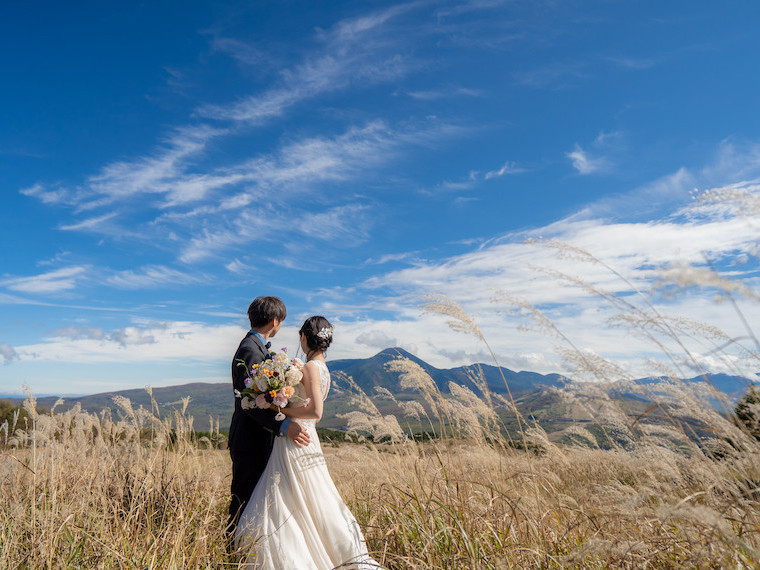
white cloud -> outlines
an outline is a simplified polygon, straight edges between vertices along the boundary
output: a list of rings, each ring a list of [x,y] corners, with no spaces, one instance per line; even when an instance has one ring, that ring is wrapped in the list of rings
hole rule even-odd
[[[55,204],[66,203],[68,196],[68,192],[64,189],[59,188],[52,190],[39,183],[27,188],[21,189],[20,192],[23,195],[36,198],[45,204]]]
[[[26,293],[41,294],[64,291],[73,289],[77,286],[77,281],[85,276],[88,269],[84,266],[72,266],[33,276],[27,277],[16,277],[10,278],[0,281],[0,285],[12,290]]]
[[[413,256],[414,252],[404,252],[400,253],[386,254],[380,256],[379,258],[371,258],[366,260],[363,265],[382,265],[390,262],[399,261],[404,261],[409,259]]]
[[[271,64],[272,54],[266,52],[249,43],[233,38],[223,37],[214,35],[212,40],[211,47],[212,51],[227,54],[245,66],[250,67],[257,67],[262,66],[267,67]]]
[[[630,218],[634,216],[647,219],[658,212],[679,210],[692,204],[692,197],[691,193],[697,184],[697,179],[687,168],[681,168],[675,172],[666,175],[624,194],[607,196],[600,199],[588,205],[578,216],[605,217],[625,217]]]
[[[349,237],[354,242],[364,240],[369,222],[366,204],[345,203],[316,212],[301,212],[293,200],[326,182],[345,182],[368,174],[369,170],[390,160],[403,145],[449,133],[446,125],[424,125],[418,128],[394,129],[378,120],[361,127],[351,127],[345,132],[333,137],[312,137],[291,142],[272,154],[254,159],[236,167],[248,179],[255,181],[256,190],[248,190],[248,196],[266,196],[266,200],[251,203],[240,212],[240,205],[246,202],[245,196],[236,195],[225,205],[237,215],[220,229],[209,229],[207,223],[181,250],[180,261],[191,263],[239,246],[249,239],[265,240],[278,239],[267,229],[279,224],[310,236],[330,239],[336,236]],[[201,209],[192,213],[204,221],[208,211]],[[162,216],[161,221],[170,221],[172,217]],[[294,224],[292,220],[301,220],[304,224]],[[341,201],[340,194],[331,199]]]
[[[89,218],[73,224],[61,225],[59,229],[66,231],[80,231],[93,229],[114,218],[118,213],[113,212],[98,216]]]
[[[504,164],[500,169],[492,171],[486,172],[484,176],[484,180],[489,180],[493,178],[500,177],[506,174],[511,174],[523,172],[523,170],[519,168],[513,163],[508,161],[504,163]]]
[[[399,5],[376,12],[370,15],[341,21],[331,30],[320,32],[321,49],[305,58],[301,64],[280,71],[283,80],[281,85],[231,105],[203,105],[196,112],[201,116],[243,122],[260,123],[283,114],[290,106],[324,93],[339,90],[355,82],[381,82],[396,78],[405,72],[406,63],[396,54],[387,50],[394,45],[385,38],[378,39],[376,34],[387,21],[408,10],[409,6]],[[247,56],[247,49],[243,49],[238,61]]]
[[[588,76],[588,64],[583,62],[577,62],[566,61],[549,64],[543,67],[525,71],[515,74],[516,81],[523,85],[538,88],[543,88],[551,86],[561,86],[567,82],[574,82],[575,80],[582,79]]]
[[[4,364],[8,364],[14,361],[19,359],[18,354],[14,348],[6,343],[0,343],[0,357],[2,357]]]
[[[299,232],[309,237],[323,241],[334,242],[338,240],[344,244],[362,242],[368,238],[368,232],[372,222],[368,214],[369,206],[357,204],[347,204],[347,205],[329,209],[323,212],[305,214],[296,228]]]
[[[144,363],[179,362],[213,360],[227,360],[246,331],[239,326],[227,325],[214,326],[189,321],[157,322],[144,323],[138,322],[134,325],[109,331],[83,327],[68,327],[57,331],[40,343],[14,347],[20,361],[46,361],[60,363],[123,363]]]
[[[251,273],[256,269],[252,266],[244,263],[236,258],[234,260],[226,264],[225,268],[232,273],[239,274]]]
[[[760,144],[727,139],[720,143],[716,158],[712,163],[703,168],[700,174],[709,184],[726,185],[726,180],[735,183],[757,178],[760,174]]]
[[[356,337],[355,342],[372,348],[381,350],[386,348],[398,346],[397,339],[388,335],[382,331],[373,329],[368,331],[363,332]]]
[[[413,98],[424,101],[431,101],[462,96],[473,97],[482,97],[484,93],[478,90],[459,87],[449,87],[435,90],[425,90],[408,92],[408,95]]]
[[[627,69],[638,70],[642,70],[651,68],[658,64],[656,60],[644,58],[624,57],[607,57],[606,59],[616,65]]]
[[[192,238],[187,246],[183,247],[178,260],[185,263],[192,263],[213,255],[219,251],[224,250],[249,238],[255,234],[255,226],[246,227],[244,223],[237,221],[238,228],[242,231],[223,230],[213,231],[206,229],[200,237]],[[259,227],[263,227],[263,220],[257,222]]]
[[[225,178],[202,176],[183,176],[190,160],[201,155],[211,139],[227,134],[227,131],[202,125],[178,128],[169,138],[165,147],[155,156],[142,158],[131,162],[125,161],[112,163],[104,167],[100,173],[89,178],[87,188],[82,191],[81,209],[90,209],[119,199],[132,198],[141,194],[169,194],[171,202],[180,202],[193,201],[203,198],[208,190],[229,183]],[[90,201],[88,196],[100,196]]]
[[[200,125],[176,128],[154,155],[147,155],[131,161],[120,161],[107,164],[96,174],[88,178],[84,185],[68,188],[61,187],[51,190],[41,184],[22,190],[22,194],[40,199],[43,203],[71,206],[78,211],[85,211],[106,206],[118,201],[133,200],[147,194],[166,195],[169,203],[182,203],[202,199],[208,191],[235,181],[217,176],[186,174],[192,160],[204,152],[210,140],[228,133],[224,130]],[[115,216],[110,214],[95,216],[83,222],[62,226],[69,230],[92,229]]]
[[[163,266],[146,266],[135,270],[131,270],[117,271],[106,277],[105,282],[111,286],[122,289],[140,289],[160,287],[171,285],[185,285],[191,283],[198,283],[206,280],[206,277],[198,274],[191,274],[167,267]]]
[[[99,340],[104,339],[106,335],[102,328],[88,327],[68,326],[56,330],[52,334],[53,338],[73,340],[90,339]]]
[[[591,156],[589,152],[580,147],[580,145],[576,144],[574,150],[565,154],[571,161],[575,169],[582,175],[586,175],[598,172],[607,169],[609,165],[607,160],[603,158],[595,158]]]

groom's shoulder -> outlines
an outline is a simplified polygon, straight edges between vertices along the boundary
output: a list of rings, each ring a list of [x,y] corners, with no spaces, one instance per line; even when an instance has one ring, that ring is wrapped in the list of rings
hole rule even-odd
[[[238,346],[238,350],[239,350],[245,347],[251,346],[256,344],[254,339],[255,337],[251,333],[247,333],[241,340]]]
[[[237,350],[235,355],[245,352],[261,352],[261,348],[260,344],[252,333],[248,333],[240,342]]]

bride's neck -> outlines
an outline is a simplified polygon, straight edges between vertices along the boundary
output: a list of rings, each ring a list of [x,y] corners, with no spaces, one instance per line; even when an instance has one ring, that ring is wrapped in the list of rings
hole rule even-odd
[[[314,360],[318,360],[324,362],[325,360],[323,351],[315,351],[306,355],[306,358],[307,362]]]

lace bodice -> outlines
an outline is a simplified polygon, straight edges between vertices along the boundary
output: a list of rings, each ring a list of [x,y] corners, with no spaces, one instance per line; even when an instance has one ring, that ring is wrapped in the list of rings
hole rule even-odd
[[[326,398],[331,384],[330,373],[325,363],[319,360],[315,360],[316,363],[319,370],[320,380],[320,385],[323,402]],[[304,425],[311,426],[316,426],[316,419],[297,419],[298,422]]]
[[[324,362],[320,360],[314,360],[317,364],[319,368],[320,374],[320,385],[322,396],[323,401],[325,400],[329,391],[331,383],[330,374],[329,370]]]

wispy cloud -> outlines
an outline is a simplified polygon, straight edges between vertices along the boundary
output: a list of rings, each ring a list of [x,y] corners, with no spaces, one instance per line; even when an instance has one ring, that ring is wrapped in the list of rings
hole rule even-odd
[[[412,258],[415,252],[403,252],[401,253],[392,253],[381,255],[380,257],[367,259],[362,265],[381,265],[392,262],[406,261]]]
[[[51,338],[73,340],[80,340],[84,339],[97,340],[101,340],[106,338],[106,334],[102,328],[90,327],[69,326],[57,329],[52,333]]]
[[[19,359],[19,355],[14,348],[6,343],[0,343],[0,357],[2,357],[4,364],[8,364],[14,361]]]
[[[169,321],[165,322],[138,322],[126,327],[106,331],[99,328],[79,327],[67,327],[57,330],[40,343],[13,347],[18,361],[42,361],[83,363],[132,362],[173,362],[182,363],[207,360],[218,362],[228,358],[229,347],[235,344],[241,335],[241,327],[228,325],[213,326],[191,321]]]
[[[363,204],[348,204],[321,212],[305,214],[299,227],[299,231],[308,237],[322,241],[337,242],[346,245],[364,241],[368,238],[371,221],[368,215],[369,207]]]
[[[1,285],[11,290],[25,293],[40,294],[44,294],[71,290],[75,288],[78,281],[86,275],[88,271],[87,266],[72,266],[28,277],[11,277],[0,281]]]
[[[209,257],[219,252],[240,247],[247,239],[272,240],[266,227],[276,223],[293,228],[293,232],[311,235],[314,231],[312,222],[330,219],[332,225],[323,224],[322,235],[331,236],[339,234],[353,242],[366,238],[369,226],[367,203],[359,207],[351,194],[344,196],[334,190],[334,185],[367,176],[371,170],[388,162],[404,147],[448,135],[448,125],[435,123],[394,128],[381,121],[375,121],[360,127],[352,127],[335,137],[313,137],[292,141],[276,151],[238,165],[233,170],[252,182],[244,194],[237,194],[211,209],[217,214],[224,208],[236,215],[217,230],[206,225],[190,239],[180,254],[180,261],[190,263]],[[340,204],[318,203],[321,210],[315,213],[301,212],[294,200],[320,189],[325,182],[333,185],[329,200]],[[205,207],[182,216],[185,220],[190,216],[203,220],[211,210]],[[304,226],[293,225],[294,218],[304,220]],[[159,222],[169,221],[171,214],[160,216]],[[255,206],[241,207],[256,200]]]
[[[487,180],[500,177],[506,174],[515,174],[524,172],[524,169],[519,168],[512,162],[507,161],[500,169],[486,172],[483,177]]]
[[[525,172],[525,169],[518,167],[514,162],[506,161],[499,169],[485,172],[475,170],[471,170],[466,176],[458,180],[447,180],[443,181],[436,186],[435,190],[449,192],[470,191],[478,187],[484,181],[490,180],[501,177],[508,174],[517,174]],[[476,199],[474,196],[458,196],[455,200],[459,203]],[[423,192],[432,195],[434,191],[428,190]]]
[[[167,267],[154,265],[155,266],[147,266],[134,270],[128,270],[115,272],[105,278],[105,282],[110,286],[121,289],[146,289],[150,288],[185,285],[192,283],[200,283],[207,279],[204,275],[192,274]]]
[[[211,50],[218,53],[223,53],[230,56],[241,64],[247,67],[271,67],[273,64],[273,54],[257,47],[250,43],[234,38],[220,36],[212,33]]]
[[[715,160],[701,170],[700,175],[713,184],[724,184],[726,180],[738,182],[756,178],[760,176],[760,143],[737,140],[733,138],[721,140]]]
[[[629,218],[635,214],[641,219],[659,212],[679,209],[691,202],[691,193],[698,184],[699,178],[686,168],[681,168],[675,171],[625,193],[618,195],[605,196],[590,204],[579,213],[577,217],[590,217]]]
[[[651,68],[657,65],[657,60],[646,58],[626,57],[622,56],[616,57],[610,57],[605,58],[610,62],[620,67],[633,70],[642,70]]]
[[[578,80],[587,79],[590,75],[588,63],[580,61],[570,61],[553,63],[534,69],[518,72],[514,76],[517,83],[521,85],[537,88],[565,88],[568,84],[577,82]]]
[[[472,97],[481,97],[485,94],[480,90],[461,87],[449,87],[445,88],[431,90],[411,91],[407,93],[412,98],[424,101],[432,101],[436,100],[463,96]]]
[[[209,190],[227,184],[227,180],[205,175],[199,176],[188,173],[187,169],[192,159],[200,156],[204,151],[209,140],[222,135],[225,131],[201,125],[177,128],[155,154],[142,157],[132,161],[117,161],[104,166],[99,173],[89,177],[83,185],[72,187],[61,186],[50,189],[41,184],[21,190],[22,194],[37,198],[47,204],[70,206],[79,212],[106,206],[121,201],[138,199],[146,194],[165,195],[170,203],[187,202],[203,198]],[[74,224],[65,225],[65,229],[91,229],[114,216],[103,215]]]
[[[573,166],[580,174],[585,175],[596,173],[605,170],[609,165],[606,159],[599,157],[592,157],[589,152],[580,147],[580,145],[576,144],[574,150],[565,154],[571,161]]]
[[[307,56],[300,64],[281,70],[282,83],[259,94],[248,97],[236,103],[225,105],[203,105],[196,112],[201,117],[241,122],[260,123],[283,114],[287,109],[300,102],[328,92],[336,91],[358,82],[381,82],[397,78],[405,72],[406,65],[402,57],[389,47],[393,47],[385,36],[378,36],[377,32],[390,20],[411,9],[412,4],[389,7],[372,14],[342,21],[329,30],[319,32],[318,37],[322,48],[315,54]],[[250,58],[248,46],[239,46],[240,50],[235,57],[240,61]],[[226,43],[227,52],[231,52],[232,44]]]
[[[466,0],[468,1],[458,3],[452,6],[439,9],[436,14],[439,18],[453,17],[472,12],[485,11],[501,7],[508,3],[509,0]]]
[[[186,175],[189,160],[200,156],[204,152],[209,141],[226,133],[224,129],[217,129],[202,125],[198,126],[177,128],[168,140],[165,147],[155,157],[145,157],[132,162],[115,162],[104,167],[100,173],[90,178],[85,194],[92,194],[100,198],[80,205],[81,209],[90,209],[121,198],[130,198],[145,194],[168,194],[170,202],[186,202],[202,199],[210,189],[226,184],[226,180],[215,177]]]
[[[78,231],[94,229],[117,216],[117,212],[113,212],[89,218],[73,224],[60,225],[60,229],[66,231]]]
[[[244,233],[225,229],[212,231],[207,229],[199,236],[191,239],[187,246],[183,247],[179,256],[180,261],[186,263],[192,263],[211,256],[220,251],[225,250],[242,241],[248,241],[251,237],[257,233],[255,224],[247,225],[242,221],[237,221],[238,229],[244,229]],[[257,223],[259,227],[263,229],[264,225],[263,220],[254,220],[252,222]]]

